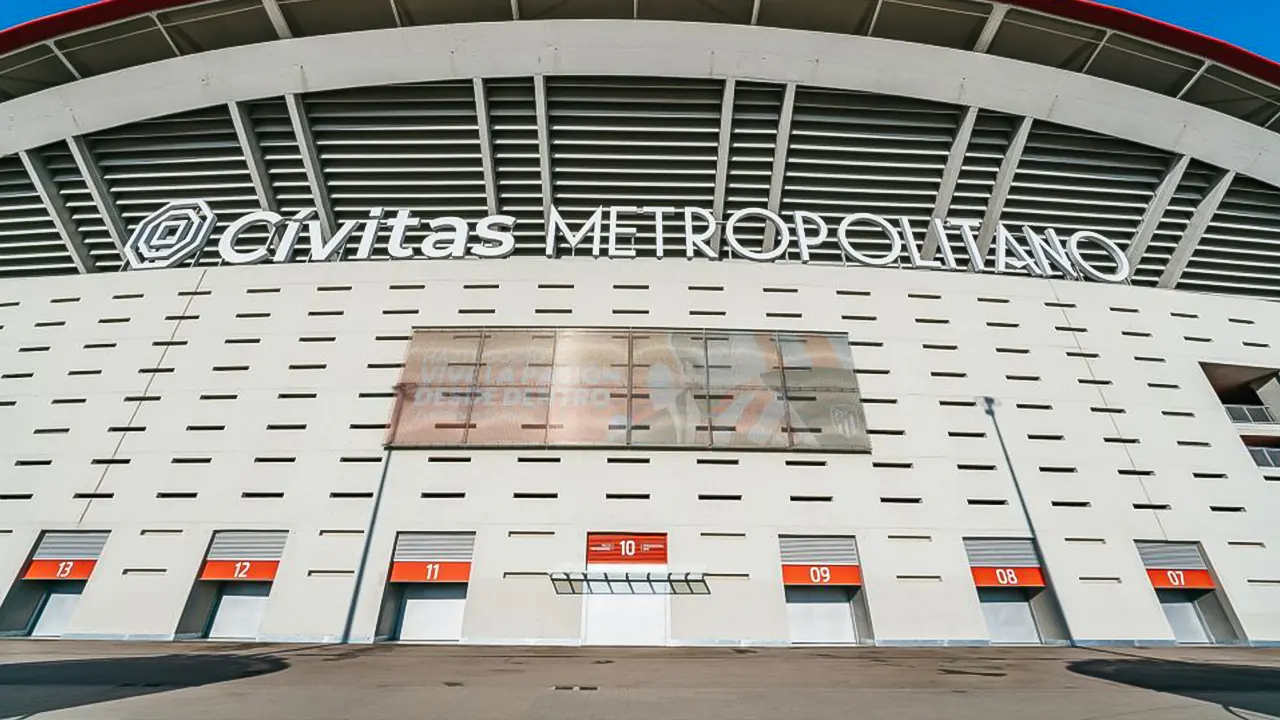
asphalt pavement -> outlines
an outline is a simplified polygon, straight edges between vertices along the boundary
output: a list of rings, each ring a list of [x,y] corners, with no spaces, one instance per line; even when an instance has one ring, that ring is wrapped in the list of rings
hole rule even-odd
[[[1168,649],[985,648],[909,649],[867,648],[757,649],[611,649],[411,646],[407,645],[321,646],[203,643],[118,643],[0,640],[0,718],[160,720],[220,718],[286,720],[432,718],[563,720],[595,718],[650,720],[757,718],[1002,720],[1016,718],[1090,720],[1175,720],[1280,718],[1280,651],[1238,648]]]

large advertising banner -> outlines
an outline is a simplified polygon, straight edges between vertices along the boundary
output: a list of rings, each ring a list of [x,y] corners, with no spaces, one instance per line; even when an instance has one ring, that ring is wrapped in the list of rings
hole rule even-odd
[[[869,448],[847,336],[840,334],[644,329],[523,329],[469,328],[418,331],[412,339],[402,377],[390,445],[402,447],[492,446],[622,446],[863,451]]]

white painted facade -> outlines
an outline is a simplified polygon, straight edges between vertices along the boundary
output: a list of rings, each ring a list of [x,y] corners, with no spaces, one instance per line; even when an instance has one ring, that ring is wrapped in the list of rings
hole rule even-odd
[[[586,534],[592,531],[666,532],[669,538],[668,572],[705,572],[709,594],[669,597],[666,644],[788,644],[790,631],[779,559],[778,534],[855,535],[875,644],[982,644],[992,641],[965,556],[964,536],[1029,536],[1001,448],[978,398],[991,396],[1070,638],[1080,644],[1172,643],[1176,637],[1135,549],[1134,540],[1199,541],[1241,641],[1260,645],[1280,643],[1280,483],[1255,465],[1199,364],[1280,367],[1280,306],[1265,301],[1150,288],[974,274],[733,261],[541,259],[521,257],[498,261],[411,261],[204,268],[9,279],[0,286],[0,523],[0,593],[16,583],[42,530],[110,530],[100,558],[61,634],[66,638],[175,638],[213,531],[235,529],[290,531],[256,636],[267,641],[374,641],[397,531],[459,530],[477,533],[459,642],[582,644],[590,596],[557,595],[547,573],[585,570]],[[871,454],[606,450],[383,450],[394,385],[412,328],[477,325],[777,329],[848,332],[871,433]],[[606,500],[609,493],[649,493],[649,499]]]

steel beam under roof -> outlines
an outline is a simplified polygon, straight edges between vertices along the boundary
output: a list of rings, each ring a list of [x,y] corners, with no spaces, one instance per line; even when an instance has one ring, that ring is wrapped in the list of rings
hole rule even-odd
[[[19,156],[57,230],[80,273],[95,272],[97,268],[88,248],[59,192],[44,160],[34,151],[21,151]]]
[[[1034,121],[1031,117],[1022,117],[1015,131],[1013,138],[1002,162],[993,186],[992,192],[979,231],[977,246],[980,258],[986,258],[996,233],[998,223],[1001,216]]]
[[[790,136],[794,113],[797,87],[796,82],[786,84],[777,131],[768,199],[768,208],[771,212],[778,213],[780,209],[782,192],[784,183]],[[776,244],[776,227],[766,221],[762,249],[766,252],[773,250]]]
[[[67,139],[70,152],[85,182],[90,194],[112,240],[121,256],[124,257],[124,247],[127,239],[126,228],[103,176],[83,136],[75,136]]]
[[[978,111],[978,107],[969,107],[965,112],[960,123],[946,162],[931,218],[939,218],[945,220],[949,214],[951,204],[976,122]],[[932,259],[942,239],[939,235],[934,223],[930,222],[927,229],[925,242],[922,251],[922,258]]]
[[[736,79],[730,78],[725,81],[722,99],[717,155],[717,160],[712,211],[717,223],[713,244],[717,257],[720,256],[726,197],[728,173],[736,89]]]
[[[1174,288],[1187,266],[1204,233],[1211,222],[1222,200],[1237,175],[1235,171],[1228,171],[1223,174],[1206,194],[1197,207],[1157,284],[1158,288]]]
[[[546,80],[545,75],[538,74],[534,78],[535,111],[538,143],[540,158],[540,182],[543,204],[544,226],[547,233],[553,232],[551,213],[553,195],[550,140]]]
[[[300,96],[291,93],[284,96],[306,175],[309,186],[317,208],[321,225],[327,236],[332,237],[335,232],[336,225],[330,197],[325,186],[322,167],[314,138],[306,112],[304,103]]]
[[[473,85],[481,151],[482,170],[484,179],[487,206],[489,215],[499,214],[495,164],[487,96],[484,81],[480,78],[473,78]]]
[[[259,142],[250,117],[247,104],[235,101],[228,103],[229,112],[241,149],[246,161],[252,183],[261,208],[274,211],[278,209],[269,175]]]
[[[77,80],[83,79],[83,75],[65,56],[56,46],[53,42],[47,42],[46,46],[71,74]]]
[[[289,39],[294,36],[276,0],[262,0],[263,6],[274,29],[280,39]]]
[[[1133,272],[1136,272],[1138,266],[1182,179],[1191,159],[1189,155],[1181,155],[1176,158],[1161,181],[1147,207],[1128,248],[1126,254]]]
[[[988,51],[1009,9],[1007,5],[1000,3],[995,3],[991,12],[974,46],[974,52],[984,53]]]

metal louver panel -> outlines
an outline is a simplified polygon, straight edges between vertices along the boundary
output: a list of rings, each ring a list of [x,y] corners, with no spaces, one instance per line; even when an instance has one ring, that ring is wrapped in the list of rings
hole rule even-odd
[[[267,177],[277,204],[277,211],[286,218],[292,218],[299,212],[316,209],[316,203],[311,194],[301,154],[284,99],[276,98],[244,103],[263,159]],[[253,246],[261,246],[266,240],[266,227],[258,223],[241,233],[237,247],[242,250],[251,250]],[[306,242],[299,242],[293,250],[290,258],[298,262],[307,256]]]
[[[980,223],[984,218],[1002,162],[1011,145],[1019,120],[1016,116],[989,110],[981,110],[977,115],[972,135],[967,146],[950,208],[949,219],[956,222]],[[968,254],[959,241],[959,230],[953,230],[948,234],[954,255],[962,267],[969,263]]]
[[[38,152],[44,161],[59,194],[72,216],[72,220],[86,245],[98,271],[117,271],[123,264],[123,260],[91,195],[88,187],[65,142],[59,142],[40,148]]]
[[[1136,541],[1137,549],[1145,567],[1151,569],[1207,570],[1207,565],[1202,554],[1198,543],[1180,542],[1164,542]]]
[[[86,532],[46,532],[42,535],[33,555],[33,560],[94,560],[98,559],[109,536],[109,531],[88,531]]]
[[[288,535],[288,531],[216,531],[207,555],[207,560],[279,560],[282,556]]]
[[[783,85],[744,82],[737,82],[735,91],[730,136],[724,217],[725,221],[735,212],[750,207],[767,208],[785,89]],[[764,221],[757,217],[745,219],[735,226],[735,235],[746,248],[761,248],[764,240]],[[722,242],[722,257],[732,257],[728,242]]]
[[[1219,171],[1205,163],[1192,159],[1189,164],[1177,189],[1156,228],[1149,245],[1136,265],[1132,278],[1134,284],[1146,286],[1156,286],[1174,251],[1181,240],[1198,206],[1219,175]]]
[[[1112,239],[1123,249],[1127,249],[1160,182],[1173,159],[1169,153],[1138,144],[1079,129],[1039,121],[1034,124],[1016,172],[1001,219],[1015,235],[1021,236],[1024,224],[1041,235],[1045,229],[1054,229],[1064,243],[1074,232],[1090,229]],[[1081,249],[1085,258],[1099,268],[1111,269],[1116,265],[1106,253],[1092,244],[1085,244]]]
[[[424,532],[422,533],[401,533],[397,535],[393,556],[395,562],[435,561],[439,562],[452,561],[468,562],[472,559],[475,539],[475,532]]]
[[[534,84],[530,78],[485,80],[493,150],[499,211],[517,219],[513,232],[516,242],[515,255],[543,256],[545,249],[545,229],[541,183],[541,169]]]
[[[1025,567],[1023,568],[1040,567],[1041,564],[1033,542],[1029,539],[1001,538],[965,538],[964,543],[970,566],[988,568],[993,567],[1012,568]]]
[[[858,565],[859,560],[855,537],[850,536],[779,536],[779,543],[782,564]]]
[[[74,261],[18,155],[0,157],[0,277],[78,273]]]
[[[440,82],[351,89],[306,95],[304,101],[321,163],[323,176],[338,225],[346,220],[365,221],[371,208],[383,207],[391,218],[397,210],[409,210],[424,220],[445,216],[461,217],[471,225],[488,214],[482,165],[480,139],[473,86],[471,82]],[[407,232],[404,247],[418,247],[432,230],[425,223]],[[390,232],[384,225],[374,246],[373,258],[386,260]],[[345,257],[355,257],[359,243],[351,240],[345,246]]]
[[[714,194],[722,86],[721,82],[667,78],[619,78],[549,77],[547,83],[554,202],[567,224],[576,231],[599,206],[662,207],[711,207]],[[637,228],[633,236],[618,235],[618,246],[624,250],[633,248],[639,257],[656,257],[656,231],[652,213],[619,215],[619,226]],[[664,245],[668,253],[683,253],[678,227],[682,216],[670,211],[664,217]],[[592,248],[580,245],[571,254],[590,255]],[[605,215],[602,245],[607,243],[608,219]]]
[[[1274,299],[1280,295],[1280,189],[1244,176],[1237,176],[1224,197],[1177,284],[1178,289],[1218,291],[1228,290],[1236,294],[1258,296]]]
[[[127,231],[131,233],[140,221],[169,201],[204,200],[219,218],[214,237],[237,217],[257,209],[257,201],[248,170],[226,106],[214,106],[180,114],[151,119],[96,133],[85,138],[92,156],[99,168]],[[199,255],[199,264],[218,264],[220,260],[215,242],[208,242]]]
[[[953,106],[912,99],[864,93],[802,88],[797,91],[781,206],[783,217],[790,222],[792,211],[807,210],[821,215],[829,227],[829,241],[811,253],[811,259],[842,263],[843,255],[835,237],[842,217],[858,212],[907,217],[918,243],[923,243],[951,146],[960,121],[961,109]],[[849,229],[854,247],[870,256],[882,255],[890,245],[881,232],[862,223]],[[793,246],[787,257],[798,261],[800,252]]]

